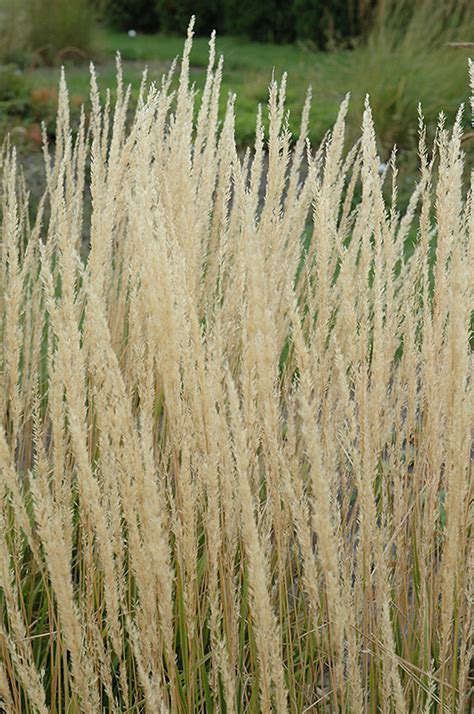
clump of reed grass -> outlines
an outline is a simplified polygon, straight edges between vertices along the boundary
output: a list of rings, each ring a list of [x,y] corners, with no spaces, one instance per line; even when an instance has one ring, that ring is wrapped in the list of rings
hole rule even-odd
[[[5,145],[1,160],[0,328],[2,337],[0,380],[0,581],[1,585],[0,700],[5,712],[154,712],[465,711],[469,706],[473,584],[471,499],[472,357],[469,346],[472,293],[474,193],[463,181],[462,108],[450,130],[441,116],[434,145],[428,148],[422,115],[419,122],[420,175],[405,213],[398,212],[396,157],[381,177],[370,106],[366,101],[360,141],[348,151],[344,144],[346,99],[331,133],[315,151],[306,140],[310,97],[303,112],[299,140],[292,145],[285,109],[286,77],[269,87],[269,134],[265,137],[259,112],[254,148],[241,160],[234,141],[234,96],[230,96],[222,126],[217,121],[222,66],[211,39],[207,80],[195,114],[196,94],[189,81],[190,27],[181,62],[178,90],[169,91],[175,68],[158,84],[144,82],[132,125],[126,124],[129,95],[118,64],[116,104],[103,103],[91,69],[91,117],[83,116],[77,136],[70,134],[67,85],[61,80],[56,147],[45,151],[46,192],[32,221],[14,150]],[[85,190],[91,193],[90,245],[83,246]],[[417,238],[409,259],[403,245],[414,230]],[[384,200],[383,182],[392,181],[391,200]]]
[[[358,129],[358,119],[367,91],[370,97],[380,148],[386,158],[395,142],[401,151],[416,154],[417,142],[416,107],[421,102],[428,127],[434,127],[441,108],[453,121],[459,104],[465,99],[465,81],[461,70],[468,57],[468,48],[453,50],[449,43],[472,38],[474,31],[474,6],[467,0],[446,0],[440,3],[435,0],[386,0],[377,5],[370,30],[365,38],[359,42],[346,67],[334,77],[341,76],[340,91],[350,89],[352,98],[350,121],[353,138]]]

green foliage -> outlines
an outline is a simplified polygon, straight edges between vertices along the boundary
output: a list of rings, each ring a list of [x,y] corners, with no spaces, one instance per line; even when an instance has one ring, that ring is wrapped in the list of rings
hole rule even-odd
[[[191,15],[196,15],[195,31],[197,35],[209,35],[214,28],[219,34],[244,35],[253,40],[268,42],[286,43],[301,39],[321,48],[327,47],[333,40],[348,40],[363,30],[377,0],[267,0],[259,4],[252,0],[157,0],[153,3],[146,0],[104,0],[102,4],[104,17],[110,26],[123,31],[132,28],[146,31],[155,31],[159,27],[161,31],[174,34],[185,33]]]
[[[214,30],[221,32],[224,30],[224,12],[229,0],[200,0],[200,2],[195,2],[192,0],[155,0],[156,11],[162,31],[181,35],[185,33],[191,17],[194,13],[196,16],[196,21],[195,30],[197,34],[204,35],[208,35]]]
[[[434,125],[442,106],[451,120],[460,103],[466,99],[464,69],[467,65],[468,51],[460,51],[447,46],[450,40],[461,40],[474,36],[474,7],[465,0],[447,0],[444,4],[429,0],[421,0],[416,4],[403,0],[390,0],[383,13],[379,12],[367,40],[359,45],[342,71],[339,63],[335,83],[342,81],[340,91],[352,93],[351,110],[353,118],[358,116],[368,93],[385,157],[395,143],[401,149],[415,149],[417,142],[416,121],[418,103],[421,107],[429,125]]]
[[[16,114],[23,110],[27,101],[28,89],[24,74],[14,65],[5,65],[0,67],[0,112],[4,112],[8,114]]]
[[[16,62],[21,59],[26,46],[26,22],[25,9],[23,0],[2,0],[0,3],[0,62]]]
[[[95,21],[97,9],[91,0],[0,0],[0,61],[24,64],[44,64],[62,63],[65,59],[80,60],[90,59],[94,46]]]
[[[364,0],[333,0],[330,4],[324,0],[293,0],[294,33],[299,40],[307,41],[319,47],[326,47],[332,44],[350,41],[362,32],[366,26],[374,6],[374,0],[362,1]]]
[[[104,0],[100,8],[103,15],[107,22],[112,28],[123,31],[127,31],[130,29],[147,32],[157,32],[160,28],[157,11],[154,3],[149,0]]]
[[[268,42],[292,42],[295,38],[293,12],[293,3],[280,0],[270,0],[264,3],[256,3],[251,0],[227,0],[226,5],[226,31],[246,35],[253,40]]]
[[[37,57],[47,64],[61,62],[66,58],[79,59],[88,59],[93,48],[93,43],[95,12],[89,0],[31,0],[26,4],[29,31],[28,36],[30,46]]]

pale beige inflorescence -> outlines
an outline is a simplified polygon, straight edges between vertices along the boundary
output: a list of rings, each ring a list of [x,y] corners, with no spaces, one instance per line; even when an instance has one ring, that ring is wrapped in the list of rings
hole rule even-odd
[[[442,116],[431,147],[420,110],[420,173],[405,211],[398,210],[395,152],[382,176],[370,106],[366,103],[359,142],[347,151],[344,142],[347,97],[331,131],[316,151],[307,142],[310,94],[305,105],[298,140],[292,141],[285,106],[286,77],[269,87],[268,119],[258,112],[255,146],[242,157],[235,143],[233,95],[221,120],[219,101],[223,65],[212,37],[205,86],[199,98],[190,81],[191,26],[175,82],[175,64],[159,85],[145,79],[133,112],[118,60],[116,92],[102,103],[93,67],[91,71],[91,109],[71,131],[66,82],[62,77],[54,152],[45,142],[46,190],[32,220],[14,150],[6,145],[1,156],[0,329],[0,528],[0,701],[5,712],[338,712],[391,712],[468,711],[473,589],[471,483],[473,258],[474,208],[473,180],[461,151],[463,112],[448,130]]]

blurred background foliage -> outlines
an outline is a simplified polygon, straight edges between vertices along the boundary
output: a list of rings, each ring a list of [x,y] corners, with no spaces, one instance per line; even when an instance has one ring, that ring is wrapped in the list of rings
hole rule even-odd
[[[48,64],[62,60],[62,51],[75,49],[79,56],[93,52],[97,22],[114,30],[172,34],[183,37],[192,14],[196,15],[195,34],[208,37],[213,29],[220,35],[238,35],[254,41],[282,44],[303,43],[314,49],[325,50],[357,47],[382,29],[390,35],[390,42],[402,42],[407,33],[415,44],[444,40],[460,29],[473,31],[474,5],[470,0],[264,0],[258,4],[254,0],[0,0],[0,60],[5,61],[18,60],[28,54]]]
[[[103,0],[99,4],[111,24],[117,29],[125,30],[133,26],[135,30],[174,32],[183,33],[192,14],[196,15],[196,33],[207,35],[214,29],[220,34],[242,34],[255,41],[282,43],[291,43],[299,40],[308,41],[317,48],[324,49],[336,42],[351,42],[367,28],[371,16],[380,4],[380,0],[268,0],[258,3],[253,0],[170,0]]]
[[[95,0],[95,6],[111,26],[119,30],[133,29],[150,32],[171,32],[181,35],[185,32],[191,15],[196,14],[195,34],[208,36],[214,28],[218,34],[244,35],[253,41],[281,43],[308,42],[313,48],[324,49],[345,46],[353,46],[382,20],[385,25],[403,33],[414,19],[425,18],[429,20],[428,32],[433,37],[436,33],[444,37],[447,31],[472,22],[473,3],[469,0],[264,0],[260,3],[250,0]]]
[[[403,171],[411,182],[416,172],[417,134],[417,108],[419,101],[432,134],[441,109],[451,120],[462,101],[468,102],[467,61],[473,49],[454,49],[449,43],[474,40],[474,2],[467,0],[262,0],[259,4],[253,0],[0,0],[0,139],[8,132],[29,150],[42,143],[40,126],[43,121],[53,141],[59,65],[66,65],[72,110],[78,118],[81,105],[88,106],[88,61],[93,60],[97,65],[101,89],[115,84],[115,52],[121,51],[126,81],[132,83],[132,111],[144,66],[148,65],[150,78],[158,80],[181,49],[191,14],[196,14],[195,40],[191,57],[193,79],[198,90],[203,86],[210,32],[217,30],[217,49],[225,58],[221,105],[223,114],[229,90],[237,93],[236,139],[242,148],[253,141],[257,103],[266,104],[270,74],[288,71],[288,107],[290,111],[290,128],[296,138],[307,86],[313,86],[310,139],[317,143],[334,122],[340,101],[349,90],[352,95],[348,129],[350,142],[358,136],[364,99],[369,93],[380,144],[381,159],[385,162],[396,143]],[[468,127],[471,119],[466,111],[465,122]]]

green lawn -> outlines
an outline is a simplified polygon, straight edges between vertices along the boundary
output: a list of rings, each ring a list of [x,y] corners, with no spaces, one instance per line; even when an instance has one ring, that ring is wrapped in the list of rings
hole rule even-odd
[[[310,138],[315,141],[319,140],[333,123],[343,93],[331,90],[329,80],[334,63],[343,64],[346,60],[343,54],[337,56],[288,45],[269,45],[246,41],[236,37],[218,37],[217,42],[217,54],[223,54],[225,59],[221,101],[221,110],[225,108],[228,92],[237,93],[236,112],[236,134],[238,142],[243,145],[248,144],[254,137],[256,112],[258,103],[266,103],[269,83],[274,69],[278,79],[285,70],[288,74],[288,106],[292,131],[298,132],[300,114],[308,86],[312,85],[313,97]],[[132,39],[125,33],[101,30],[97,39],[98,50],[95,59],[101,89],[115,85],[115,55],[118,50],[123,60],[125,81],[130,83],[137,93],[144,66],[148,66],[150,79],[160,79],[174,57],[179,56],[183,47],[183,38],[158,35],[139,35]],[[198,90],[203,87],[208,57],[208,39],[195,37],[191,56],[192,74]],[[26,70],[25,75],[29,89],[56,88],[59,77],[59,68],[40,67],[35,69]],[[87,99],[89,78],[84,66],[66,65],[67,80],[71,95],[79,102],[79,98]]]
[[[238,140],[244,144],[252,140],[254,134],[257,103],[266,104],[273,68],[278,79],[286,71],[288,75],[288,105],[292,130],[297,132],[301,112],[308,86],[312,86],[314,97],[311,119],[311,138],[318,141],[334,121],[342,95],[329,89],[330,68],[336,56],[291,45],[271,45],[252,42],[236,37],[217,37],[217,55],[224,54],[224,65],[222,103],[223,109],[229,92],[237,92],[236,115],[236,132]],[[181,37],[158,36],[146,36],[130,38],[125,33],[103,33],[101,45],[105,54],[110,57],[118,50],[125,61],[138,63],[138,70],[145,63],[149,63],[151,73],[155,72],[154,63],[167,63],[182,51],[183,41]],[[197,88],[203,87],[205,69],[208,61],[208,39],[195,37],[191,59]],[[341,52],[337,61],[344,62],[344,56]],[[159,76],[163,65],[158,64],[157,72]]]

